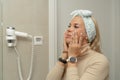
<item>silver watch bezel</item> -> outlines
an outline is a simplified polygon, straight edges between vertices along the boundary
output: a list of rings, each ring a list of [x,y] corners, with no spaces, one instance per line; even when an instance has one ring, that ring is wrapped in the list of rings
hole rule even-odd
[[[76,63],[77,62],[77,58],[72,56],[70,56],[69,58],[68,56],[67,62]],[[75,59],[75,61],[71,61],[71,59]]]

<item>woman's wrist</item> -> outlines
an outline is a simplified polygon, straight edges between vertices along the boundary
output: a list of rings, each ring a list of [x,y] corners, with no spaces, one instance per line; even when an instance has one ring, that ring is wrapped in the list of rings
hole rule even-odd
[[[59,61],[58,60],[58,64],[62,66],[65,66],[65,64]]]
[[[64,65],[68,62],[66,61],[68,57],[68,52],[67,51],[63,51],[61,55],[58,60],[58,63],[63,66],[66,66]]]
[[[77,62],[75,63],[68,62],[67,64],[69,65],[66,67],[77,67]]]
[[[70,57],[76,57],[77,59],[77,55],[71,54],[67,56]]]
[[[78,63],[77,57],[73,55],[70,55],[67,60],[68,67],[76,67],[77,65],[77,61]]]
[[[63,51],[61,55],[61,56],[63,59],[67,59],[68,57],[68,51]]]

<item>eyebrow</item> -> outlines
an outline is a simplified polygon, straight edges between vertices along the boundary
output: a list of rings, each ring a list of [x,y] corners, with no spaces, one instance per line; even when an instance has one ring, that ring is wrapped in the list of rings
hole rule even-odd
[[[74,25],[79,25],[80,27],[80,24],[78,23],[74,23]],[[71,25],[71,23],[68,24]]]
[[[74,23],[76,25],[80,25],[78,23]]]
[[[76,25],[80,26],[82,24],[76,23],[73,24]]]

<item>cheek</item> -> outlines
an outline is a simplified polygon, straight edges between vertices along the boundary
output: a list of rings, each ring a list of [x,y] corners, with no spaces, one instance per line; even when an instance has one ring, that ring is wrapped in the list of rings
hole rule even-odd
[[[80,37],[82,32],[82,35],[84,31],[81,29],[80,29],[77,31],[78,35],[77,33],[78,37]]]
[[[82,30],[78,32],[78,40],[81,36],[83,39],[86,38],[86,34],[87,35],[85,31],[83,30]],[[81,33],[82,33],[82,34],[81,35]]]

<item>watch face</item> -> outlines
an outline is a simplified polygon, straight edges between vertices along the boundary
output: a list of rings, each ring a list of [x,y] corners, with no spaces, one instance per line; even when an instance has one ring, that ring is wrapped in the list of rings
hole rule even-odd
[[[74,62],[72,63],[76,62],[76,58],[75,57],[71,57],[70,60],[70,62]]]

